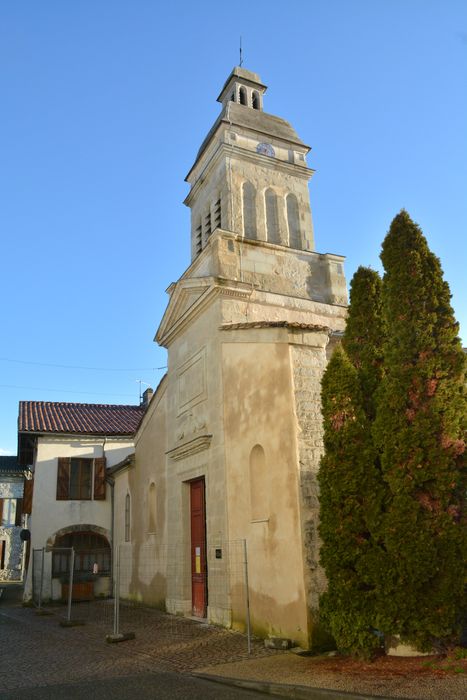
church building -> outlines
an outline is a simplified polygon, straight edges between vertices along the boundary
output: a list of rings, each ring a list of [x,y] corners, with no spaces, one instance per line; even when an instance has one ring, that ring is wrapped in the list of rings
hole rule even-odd
[[[316,253],[308,187],[313,171],[306,163],[310,149],[287,121],[264,111],[266,87],[255,73],[236,66],[217,97],[222,110],[200,147],[186,180],[191,188],[184,203],[191,209],[191,265],[168,289],[169,301],[154,340],[168,351],[168,369],[152,398],[135,436],[135,454],[111,469],[115,502],[113,527],[126,596],[172,611],[240,629],[245,625],[245,560],[247,565],[251,629],[260,635],[287,637],[304,648],[315,644],[319,596],[327,584],[319,563],[317,475],[322,448],[322,423],[320,409],[320,380],[328,358],[345,325],[347,297],[342,255]]]

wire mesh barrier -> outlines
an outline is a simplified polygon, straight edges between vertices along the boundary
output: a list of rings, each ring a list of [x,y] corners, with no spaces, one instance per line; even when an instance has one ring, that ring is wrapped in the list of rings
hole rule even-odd
[[[60,585],[60,602],[65,603],[66,607],[62,606],[57,606],[55,612],[66,624],[71,625],[72,620],[73,585],[74,575],[75,553],[73,548],[59,547],[61,548],[54,548],[49,552],[51,559],[50,573],[51,581],[51,600],[57,599],[58,587]],[[61,563],[62,570],[56,571],[56,565],[57,557]]]
[[[168,545],[125,543],[115,546],[112,558],[109,550],[78,550],[71,547],[56,547],[50,550],[33,550],[33,596],[36,607],[49,600],[47,608],[60,618],[60,625],[71,626],[86,623],[86,635],[112,642],[137,637],[139,644],[149,645],[150,652],[169,668],[182,666],[186,668],[202,666],[211,655],[226,661],[246,657],[253,650],[255,654],[264,654],[264,645],[258,640],[252,640],[250,632],[247,547],[244,540],[201,543],[181,542]],[[188,656],[181,651],[187,647],[191,649]],[[229,634],[226,629],[245,634]]]
[[[173,637],[192,637],[200,632],[198,627],[187,623],[186,617],[239,630],[247,633],[247,649],[251,651],[251,641],[248,592],[248,566],[246,542],[242,540],[230,541],[219,541],[207,544],[177,543],[170,545],[123,543],[116,548],[114,565],[115,587],[115,610],[113,635],[125,635],[137,629],[144,634],[145,626],[155,624],[147,612],[147,606],[172,614],[158,617],[158,623]]]
[[[32,600],[33,604],[37,609],[41,610],[43,601],[44,587],[44,577],[45,559],[46,553],[44,548],[32,549]]]
[[[110,630],[113,615],[111,601],[108,600],[111,595],[111,557],[110,548],[94,549],[80,549],[60,547],[52,549],[52,577],[59,585],[59,594],[62,603],[66,604],[66,619],[69,625],[80,624],[91,621],[105,626]],[[93,604],[97,601],[102,601],[101,605]]]

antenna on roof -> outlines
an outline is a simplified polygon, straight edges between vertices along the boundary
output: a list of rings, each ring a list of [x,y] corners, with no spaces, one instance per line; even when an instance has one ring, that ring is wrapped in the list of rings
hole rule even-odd
[[[139,383],[139,400],[141,404],[141,402],[143,397],[142,394],[142,384],[144,384],[146,386],[150,387],[151,385],[147,383],[140,379],[139,379],[135,381],[138,383]]]
[[[241,67],[243,63],[242,45],[242,38],[240,35],[240,40],[239,53],[240,57],[239,66]]]

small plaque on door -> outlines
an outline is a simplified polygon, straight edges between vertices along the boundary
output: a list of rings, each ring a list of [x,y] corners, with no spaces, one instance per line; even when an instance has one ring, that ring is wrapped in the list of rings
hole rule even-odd
[[[200,574],[201,572],[201,547],[195,547],[195,573]]]

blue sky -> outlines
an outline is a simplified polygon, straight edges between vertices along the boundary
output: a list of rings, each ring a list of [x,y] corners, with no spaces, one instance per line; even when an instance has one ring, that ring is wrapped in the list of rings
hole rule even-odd
[[[157,385],[166,362],[165,352],[152,341],[167,301],[166,287],[179,277],[189,263],[189,210],[181,204],[188,191],[184,180],[200,144],[220,110],[215,97],[238,59],[239,35],[243,36],[244,66],[258,73],[268,86],[264,110],[288,119],[312,149],[309,165],[317,170],[310,187],[317,251],[345,254],[348,281],[360,263],[380,270],[379,249],[393,216],[404,206],[423,229],[433,251],[440,257],[464,340],[467,344],[466,276],[467,172],[467,3],[463,0],[315,0],[211,2],[120,0],[4,0],[0,4],[0,224],[1,248],[0,453],[15,453],[17,406],[20,399],[112,403],[137,403],[140,380]]]

